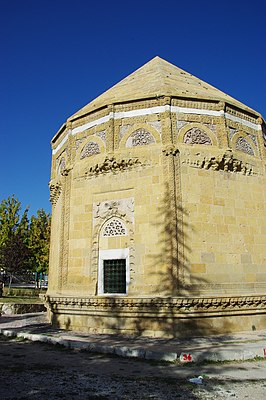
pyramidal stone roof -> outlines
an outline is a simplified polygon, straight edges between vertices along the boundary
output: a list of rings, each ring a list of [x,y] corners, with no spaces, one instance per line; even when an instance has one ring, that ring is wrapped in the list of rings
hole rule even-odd
[[[224,93],[218,89],[157,56],[151,60],[92,101],[72,116],[70,120],[78,118],[93,111],[108,105],[127,101],[164,96],[170,96],[182,98],[192,98],[197,99],[222,101],[243,109],[253,114],[260,115],[259,113],[253,110],[232,97]]]

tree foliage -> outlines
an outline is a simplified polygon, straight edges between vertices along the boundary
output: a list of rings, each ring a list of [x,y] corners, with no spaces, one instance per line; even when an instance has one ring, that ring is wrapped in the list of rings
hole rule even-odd
[[[37,210],[37,216],[32,216],[30,221],[29,238],[29,247],[31,255],[31,260],[32,270],[37,272],[48,273],[49,257],[50,231],[51,220],[51,216],[45,213],[44,209]]]
[[[0,204],[0,264],[1,268],[10,274],[16,274],[20,276],[26,272],[29,265],[28,250],[28,232],[29,228],[28,223],[28,208],[23,212],[22,217],[20,217],[21,203],[13,196],[3,200]]]
[[[37,210],[37,216],[32,216],[29,222],[27,207],[22,213],[21,207],[21,203],[13,196],[3,200],[0,204],[0,270],[4,271],[8,275],[15,276],[20,278],[31,272],[48,272],[49,254],[50,225],[51,219],[50,215],[45,213],[43,209]]]

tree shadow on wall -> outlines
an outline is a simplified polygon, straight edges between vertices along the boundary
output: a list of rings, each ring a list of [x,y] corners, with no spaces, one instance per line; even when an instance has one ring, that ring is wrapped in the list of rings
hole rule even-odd
[[[200,275],[192,274],[190,264],[190,257],[193,251],[190,246],[195,229],[189,220],[189,212],[182,206],[181,199],[173,195],[168,183],[165,187],[164,197],[158,207],[157,219],[153,224],[158,234],[158,240],[156,244],[156,250],[150,257],[151,265],[149,275],[155,275],[155,279],[156,283],[151,290],[152,295],[156,299],[165,298],[160,307],[160,301],[158,301],[158,307],[154,310],[157,315],[157,321],[158,331],[171,337],[203,336],[207,334],[211,334],[218,333],[208,324],[207,319],[200,319],[195,316],[193,312],[200,296],[200,286],[208,283],[208,281]]]
[[[169,337],[198,336],[217,333],[212,327],[210,318],[199,318],[199,314],[194,312],[198,306],[200,293],[197,288],[208,282],[204,278],[196,275],[190,276],[190,263],[189,258],[191,251],[189,245],[194,229],[189,221],[189,214],[180,204],[176,204],[176,199],[171,192],[168,185],[165,185],[164,195],[157,209],[156,218],[151,223],[153,235],[156,231],[157,239],[152,246],[151,254],[147,256],[148,262],[144,266],[143,284],[138,290],[144,296],[137,296],[133,293],[126,297],[107,297],[103,299],[106,309],[111,311],[110,318],[95,316],[96,325],[105,326],[107,332],[133,332],[138,335]],[[135,270],[138,275],[139,266],[135,264]],[[135,284],[134,276],[131,280],[132,288]]]

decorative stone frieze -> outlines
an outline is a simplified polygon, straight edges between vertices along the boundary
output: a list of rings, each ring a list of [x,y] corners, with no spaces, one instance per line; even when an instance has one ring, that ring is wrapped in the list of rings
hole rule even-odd
[[[241,173],[245,175],[250,175],[255,174],[254,166],[235,157],[233,153],[229,150],[219,155],[207,155],[203,153],[198,152],[194,154],[190,154],[189,157],[182,160],[182,164],[186,164],[190,166],[195,168],[210,169],[218,171],[218,170],[222,170],[228,172]]]
[[[58,199],[59,199],[62,189],[62,186],[60,182],[52,181],[49,183],[50,195],[50,202],[54,205],[56,204]]]
[[[178,148],[176,148],[172,145],[166,145],[163,149],[162,151],[165,156],[176,156],[179,152]]]
[[[238,118],[242,118],[240,119],[245,120],[254,124],[257,124],[257,117],[255,116],[253,117],[249,115],[246,113],[238,111],[230,107],[227,107],[226,109],[226,113],[227,113]]]
[[[98,176],[99,175],[109,173],[116,173],[126,171],[138,166],[145,165],[145,163],[141,162],[139,158],[135,157],[135,158],[124,159],[118,160],[114,156],[112,157],[106,157],[102,164],[98,164],[98,163],[90,168],[85,174],[88,177]]]
[[[222,110],[224,106],[224,103],[220,102],[207,102],[194,100],[180,99],[172,99],[172,105],[186,108],[198,109],[217,110]]]
[[[230,312],[245,312],[251,310],[264,313],[266,312],[266,296],[248,296],[226,297],[204,297],[182,298],[165,298],[161,297],[155,298],[101,298],[94,297],[88,298],[66,297],[53,297],[45,296],[45,300],[51,310],[55,310],[59,307],[69,309],[82,309],[83,311],[91,309],[99,310],[104,309],[109,309],[111,305],[118,311],[136,312],[140,313],[149,311],[151,316],[155,312],[159,315],[170,310],[172,316],[184,315],[199,314],[207,312],[213,314]]]
[[[64,176],[68,176],[70,171],[74,168],[72,167],[74,166],[66,164],[65,166],[66,167],[61,170],[61,175]]]

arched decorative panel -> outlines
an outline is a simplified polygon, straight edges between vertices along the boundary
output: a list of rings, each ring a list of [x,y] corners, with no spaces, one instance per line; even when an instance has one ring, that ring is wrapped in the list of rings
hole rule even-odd
[[[83,148],[80,155],[80,159],[84,159],[84,158],[92,156],[98,154],[100,154],[100,148],[99,144],[93,141],[89,141]]]
[[[120,219],[116,218],[112,218],[106,222],[102,229],[102,236],[105,237],[122,236],[126,236],[127,234],[127,230],[125,225]]]
[[[126,142],[126,147],[132,147],[143,146],[152,144],[156,143],[154,136],[148,131],[147,130],[143,128],[139,128],[131,134],[128,138]]]
[[[183,142],[187,144],[193,145],[194,144],[208,145],[212,145],[212,142],[210,138],[207,133],[203,130],[197,127],[193,127],[186,132],[183,138]]]
[[[248,154],[254,156],[254,151],[251,145],[244,137],[240,136],[236,141],[236,150],[238,150]]]

